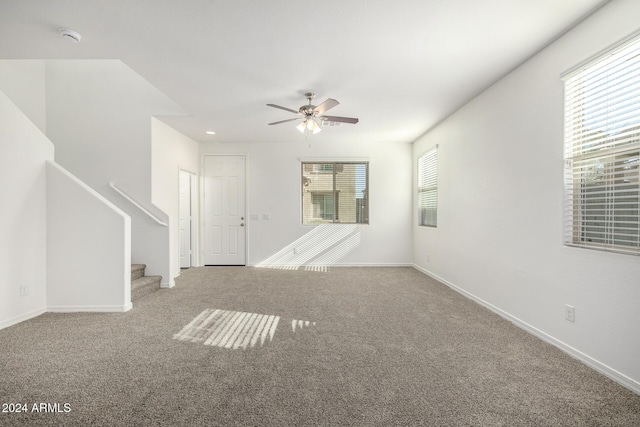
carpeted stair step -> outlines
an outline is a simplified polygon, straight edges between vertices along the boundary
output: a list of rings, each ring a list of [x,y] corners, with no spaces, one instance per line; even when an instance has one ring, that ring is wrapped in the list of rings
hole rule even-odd
[[[131,281],[131,300],[133,301],[147,295],[160,289],[160,287],[162,276],[143,276]]]
[[[145,272],[146,266],[145,264],[132,264],[131,267],[131,280],[132,282],[137,279],[144,276]]]
[[[160,289],[162,276],[146,276],[145,274],[146,264],[131,264],[131,300],[133,301]]]

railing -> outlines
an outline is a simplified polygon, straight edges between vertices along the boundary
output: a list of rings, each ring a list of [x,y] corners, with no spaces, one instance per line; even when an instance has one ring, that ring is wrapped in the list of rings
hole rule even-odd
[[[159,219],[149,211],[134,200],[126,193],[115,185],[112,181],[108,184],[112,188],[131,203],[138,208],[152,219],[157,223],[162,226],[167,227],[169,225]]]

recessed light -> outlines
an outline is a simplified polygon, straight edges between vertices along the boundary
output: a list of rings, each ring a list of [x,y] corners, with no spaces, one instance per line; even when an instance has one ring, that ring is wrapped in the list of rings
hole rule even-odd
[[[209,135],[215,135],[215,132],[213,131],[206,131],[205,133]]]

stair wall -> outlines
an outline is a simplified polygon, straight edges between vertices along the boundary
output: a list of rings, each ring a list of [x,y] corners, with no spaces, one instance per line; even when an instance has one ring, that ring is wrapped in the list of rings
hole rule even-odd
[[[47,165],[47,311],[61,312],[82,311],[126,311],[131,309],[130,290],[131,228],[129,216],[103,197],[55,163],[50,161]]]

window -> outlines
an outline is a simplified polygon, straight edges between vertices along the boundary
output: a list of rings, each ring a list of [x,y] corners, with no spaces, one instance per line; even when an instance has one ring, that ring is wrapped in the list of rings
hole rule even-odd
[[[368,208],[368,162],[302,162],[302,224],[338,223],[359,224],[368,224],[369,220]]]
[[[640,167],[640,37],[635,37],[565,77],[565,244],[569,245],[636,254],[640,254]]]
[[[437,227],[437,192],[438,186],[437,179],[438,175],[437,166],[437,146],[432,149],[420,157],[418,161],[418,225],[422,226]]]

